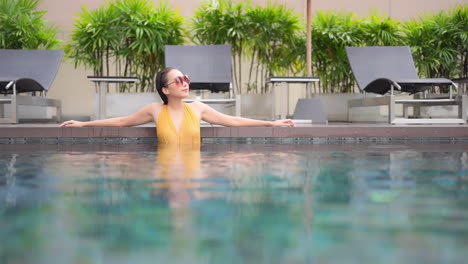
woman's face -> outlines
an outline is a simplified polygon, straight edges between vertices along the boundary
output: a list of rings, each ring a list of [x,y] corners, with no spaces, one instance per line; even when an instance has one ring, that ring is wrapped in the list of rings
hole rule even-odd
[[[188,77],[178,70],[174,69],[167,73],[167,81],[165,89],[165,93],[169,98],[169,96],[179,98],[186,98],[189,94],[189,85],[190,81],[189,81]]]

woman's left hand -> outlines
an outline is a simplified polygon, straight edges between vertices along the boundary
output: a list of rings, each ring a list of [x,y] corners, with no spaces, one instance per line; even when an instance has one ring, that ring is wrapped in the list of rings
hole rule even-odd
[[[277,120],[272,122],[272,126],[279,127],[295,127],[295,123],[291,120],[289,119],[285,119],[283,120]]]

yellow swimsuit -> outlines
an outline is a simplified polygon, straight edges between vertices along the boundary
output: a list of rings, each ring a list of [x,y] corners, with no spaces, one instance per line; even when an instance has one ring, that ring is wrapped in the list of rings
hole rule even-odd
[[[176,130],[176,128],[170,115],[169,110],[167,105],[163,105],[161,112],[156,123],[158,143],[183,144],[200,144],[200,126],[199,121],[196,115],[191,108],[191,107],[184,103],[184,114],[180,128],[179,134]]]

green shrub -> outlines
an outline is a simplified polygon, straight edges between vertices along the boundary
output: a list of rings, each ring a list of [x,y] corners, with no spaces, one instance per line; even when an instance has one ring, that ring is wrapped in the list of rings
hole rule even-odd
[[[76,21],[67,52],[77,65],[81,64],[93,70],[95,75],[136,75],[140,78],[139,91],[152,91],[154,87],[154,76],[164,65],[164,45],[179,45],[184,43],[184,37],[190,38],[196,44],[230,44],[232,48],[232,66],[234,87],[238,93],[245,91],[242,87],[246,87],[248,92],[264,93],[268,91],[266,81],[271,75],[305,75],[306,33],[298,15],[282,5],[269,3],[265,6],[251,6],[250,2],[233,3],[228,0],[211,1],[202,5],[195,11],[190,28],[190,36],[183,28],[183,18],[165,4],[160,3],[158,8],[146,0],[117,0],[93,11],[84,8]],[[441,12],[403,23],[377,13],[361,18],[357,17],[352,13],[319,11],[312,19],[313,74],[321,77],[320,88],[315,92],[330,93],[356,92],[356,84],[345,51],[345,46],[378,46],[409,45],[421,77],[466,77],[468,73],[468,5],[454,7],[450,12]],[[250,60],[248,70],[242,69],[242,62],[245,58]],[[12,5],[12,1],[0,0],[3,5]],[[125,86],[121,86],[121,91],[126,91]]]
[[[230,44],[232,51],[232,65],[234,87],[239,93],[242,81],[242,63],[241,63],[246,42],[250,36],[247,33],[249,27],[248,22],[245,18],[245,4],[242,2],[235,4],[229,1],[222,0],[218,1],[213,1],[201,5],[195,12],[192,22],[192,39],[194,43],[206,45],[215,44]]]
[[[183,18],[179,16],[177,12],[171,9],[166,4],[160,3],[158,7],[146,0],[117,0],[95,10],[91,11],[84,6],[75,24],[67,50],[67,55],[75,61],[75,66],[82,65],[93,70],[94,74],[100,76],[116,75],[121,76],[137,76],[140,82],[137,87],[139,92],[150,91],[155,91],[154,80],[156,73],[164,67],[164,45],[179,45],[184,43],[182,26]],[[121,93],[129,90],[123,84],[120,88]]]
[[[289,72],[293,72],[297,71],[299,55],[296,48],[301,44],[300,34],[303,30],[303,26],[299,19],[299,15],[295,14],[289,9],[282,5],[268,3],[266,7],[258,6],[254,8],[249,8],[245,14],[245,18],[249,26],[247,30],[249,37],[246,44],[251,62],[249,72],[248,85],[254,80],[260,83],[254,86],[256,89],[261,88],[260,92],[267,92],[266,78],[276,75],[285,75]],[[257,61],[255,78],[252,79],[252,73],[255,59]],[[261,72],[260,79],[257,75]]]
[[[456,68],[454,77],[468,77],[468,3],[467,5],[455,7],[449,14],[450,14],[452,21],[456,28],[454,34],[456,49],[459,53],[456,60],[457,70]]]
[[[456,46],[454,35],[456,28],[452,23],[450,18],[445,12],[441,12],[435,15],[428,16],[419,20],[411,20],[405,23],[406,36],[407,43],[410,47],[416,64],[420,74],[425,77],[452,77],[451,73],[455,70],[456,66],[455,62],[458,52]]]
[[[392,19],[384,15],[373,14],[357,22],[360,28],[360,38],[364,45],[369,46],[395,46],[404,45],[405,41],[401,23],[397,20]]]
[[[51,25],[48,25],[43,18],[47,11],[36,11],[37,8],[40,2],[39,0],[20,0],[16,1],[8,0],[0,0],[0,49],[52,49],[57,48],[60,42],[56,36],[58,32],[57,28]]]
[[[415,63],[421,77],[443,77],[447,78],[466,77],[468,72],[468,5],[458,6],[447,12],[442,11],[435,14],[422,17],[418,20],[413,19],[403,23],[385,16],[374,14],[364,18],[358,18],[351,13],[339,13],[332,11],[327,12],[319,11],[313,19],[312,24],[313,72],[321,78],[321,92],[335,93],[340,92],[354,92],[355,82],[345,52],[345,46],[389,46],[406,45],[410,46]],[[305,43],[302,54],[305,58]]]
[[[198,44],[230,44],[232,48],[232,55],[234,86],[237,92],[241,92],[241,86],[245,85],[249,91],[266,92],[266,79],[271,76],[295,69],[296,62],[298,57],[296,53],[290,52],[298,42],[298,36],[303,28],[299,20],[299,16],[294,14],[291,10],[286,9],[283,5],[269,4],[265,7],[260,6],[252,7],[249,2],[236,4],[225,0],[221,0],[203,4],[197,9],[193,18],[192,29],[192,40]],[[245,57],[251,59],[247,78],[243,78],[242,61]]]
[[[359,25],[359,20],[355,20],[352,13],[337,13],[333,11],[324,12],[319,11],[312,21],[312,39],[313,55],[312,60],[314,71],[321,79],[322,92],[336,93],[341,92],[352,92],[355,82],[352,73],[345,51],[345,46],[359,46],[362,42],[361,38],[362,34]]]

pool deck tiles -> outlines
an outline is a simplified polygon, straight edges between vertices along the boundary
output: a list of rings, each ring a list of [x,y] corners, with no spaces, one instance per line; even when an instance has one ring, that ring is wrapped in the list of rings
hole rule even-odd
[[[225,127],[206,125],[201,126],[201,138],[242,138],[275,138],[279,139],[286,138],[311,138],[315,139],[326,138],[402,138],[400,139],[430,138],[445,139],[468,138],[468,125],[397,125],[362,123],[332,123],[325,125],[301,125],[293,128],[283,127]],[[134,127],[102,127],[80,128],[61,128],[56,124],[25,124],[7,125],[0,125],[0,138],[4,139],[33,138],[40,138],[44,139],[51,138],[86,138],[90,139],[109,138],[132,138],[147,139],[156,138],[156,129],[153,125],[149,125]]]

